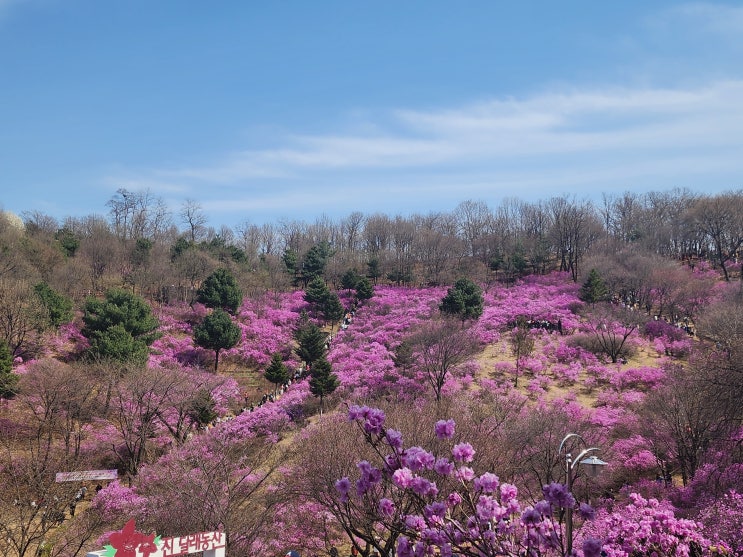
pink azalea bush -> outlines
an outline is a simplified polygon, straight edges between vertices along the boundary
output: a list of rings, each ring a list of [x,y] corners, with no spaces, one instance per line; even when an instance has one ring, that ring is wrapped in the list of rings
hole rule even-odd
[[[577,540],[596,538],[603,540],[603,550],[607,557],[632,557],[638,555],[653,555],[659,557],[691,557],[699,555],[709,555],[710,541],[702,535],[702,525],[692,520],[677,518],[670,503],[644,498],[638,494],[632,492],[629,504],[610,510],[600,509],[596,511],[594,520],[581,527]]]
[[[722,496],[705,501],[702,506],[702,510],[697,517],[697,521],[703,525],[703,531],[708,538],[724,542],[724,548],[717,544],[721,554],[727,547],[733,555],[743,555],[743,495],[736,491],[732,490]]]
[[[380,525],[397,533],[396,553],[400,557],[411,557],[428,554],[453,555],[481,555],[564,554],[566,540],[561,525],[556,518],[556,509],[577,508],[576,501],[563,485],[554,483],[544,487],[544,499],[534,505],[523,505],[518,499],[518,491],[515,486],[500,481],[495,474],[489,472],[476,476],[470,465],[477,450],[466,442],[451,442],[448,454],[431,452],[421,447],[405,447],[400,433],[385,426],[385,415],[380,409],[351,405],[348,413],[349,419],[357,423],[364,441],[377,449],[379,462],[360,461],[355,481],[348,477],[339,478],[335,485],[341,501],[349,505],[358,498],[368,509],[375,504]],[[598,557],[601,550],[601,540],[586,536],[577,554],[586,557]],[[452,440],[456,426],[452,420],[441,420],[433,426],[437,436],[441,441]],[[578,510],[588,518],[594,511],[585,504]]]

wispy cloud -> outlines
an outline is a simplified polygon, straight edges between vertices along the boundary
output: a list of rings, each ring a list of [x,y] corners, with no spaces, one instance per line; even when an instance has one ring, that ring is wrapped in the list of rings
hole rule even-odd
[[[638,50],[647,52],[647,66],[638,70],[637,80],[623,79],[625,85],[553,87],[528,95],[495,97],[471,103],[427,109],[403,107],[353,117],[354,128],[329,128],[321,133],[307,134],[300,131],[277,138],[271,148],[243,149],[181,167],[160,168],[128,176],[131,185],[164,183],[174,196],[177,189],[203,200],[204,207],[215,211],[276,210],[291,206],[318,213],[349,202],[362,210],[384,210],[383,203],[405,210],[404,203],[421,205],[431,200],[481,198],[500,192],[505,196],[569,192],[594,194],[611,189],[661,189],[678,186],[740,187],[743,163],[743,74],[738,61],[711,66],[708,74],[701,65],[693,78],[665,79],[687,71],[680,63],[658,84],[642,77],[644,70],[665,66],[666,56],[676,55],[675,46],[653,49],[667,38],[696,53],[707,47],[707,59],[714,60],[719,52],[743,51],[743,7],[690,2],[658,13],[647,19],[644,35],[637,40]]]
[[[556,155],[571,157],[605,156],[608,161],[650,160],[660,154],[682,156],[705,153],[718,149],[743,148],[740,130],[743,125],[743,81],[723,81],[698,89],[620,89],[548,93],[520,99],[499,99],[466,106],[439,110],[396,110],[383,118],[391,123],[386,130],[375,123],[376,134],[368,135],[329,131],[326,135],[286,136],[284,145],[274,149],[247,151],[232,154],[215,163],[196,167],[158,170],[153,175],[167,177],[169,181],[201,182],[232,184],[253,180],[280,180],[314,173],[326,175],[337,171],[436,168],[471,165],[479,169],[490,168],[497,173],[498,165],[516,158],[535,160]]]

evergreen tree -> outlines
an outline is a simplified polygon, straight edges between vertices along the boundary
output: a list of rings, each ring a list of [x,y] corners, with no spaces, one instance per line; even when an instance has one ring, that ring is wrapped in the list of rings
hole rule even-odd
[[[303,361],[312,366],[317,361],[324,357],[326,353],[326,344],[327,336],[318,326],[313,323],[309,323],[301,331],[296,338],[298,345],[296,349],[297,356]]]
[[[320,277],[316,277],[311,280],[305,288],[304,299],[310,306],[314,314],[321,311],[331,293],[324,280]]]
[[[298,343],[300,343],[300,340],[305,332],[312,324],[312,323],[306,310],[302,309],[299,316],[296,327],[294,328],[293,335],[294,340]]]
[[[336,375],[332,371],[331,364],[323,357],[316,361],[311,370],[311,376],[309,384],[310,392],[316,397],[320,398],[321,411],[322,413],[324,398],[334,392],[340,384]]]
[[[356,285],[356,299],[361,303],[372,298],[374,294],[373,286],[369,280],[365,277],[361,277],[358,281]]]
[[[414,279],[412,269],[408,267],[402,268],[397,268],[387,274],[387,279],[392,282],[398,285],[403,285],[412,283]]]
[[[342,319],[345,314],[345,309],[339,297],[336,293],[332,292],[331,291],[323,304],[321,311],[325,322],[331,324],[331,332],[333,329],[333,325],[341,319]]]
[[[367,273],[368,277],[372,279],[373,283],[376,285],[379,277],[382,276],[380,262],[378,258],[375,257],[370,259],[367,263]]]
[[[214,371],[216,372],[218,368],[218,364],[219,354],[222,349],[229,349],[235,346],[239,342],[241,334],[240,328],[232,322],[232,319],[228,313],[220,309],[215,309],[212,313],[208,314],[204,319],[202,323],[196,326],[193,331],[195,344],[203,348],[210,349],[215,351],[215,360]]]
[[[152,249],[154,245],[152,241],[146,238],[137,238],[134,249],[131,255],[131,261],[134,267],[139,267],[147,265],[150,261],[152,253]]]
[[[180,236],[170,248],[170,254],[171,262],[174,262],[189,250],[194,248],[195,246],[193,242],[188,240],[185,236]]]
[[[247,262],[247,257],[244,251],[237,247],[228,243],[222,235],[217,234],[210,241],[199,243],[199,247],[212,255],[221,262],[225,263],[231,261],[236,263],[243,264]]]
[[[505,261],[504,257],[501,251],[497,250],[490,258],[488,264],[489,269],[493,271],[497,277],[497,272],[502,269]]]
[[[13,356],[8,345],[5,341],[0,340],[0,399],[9,399],[14,397],[17,392],[17,385],[19,378],[12,370]]]
[[[264,376],[270,383],[274,384],[274,395],[279,387],[278,386],[286,383],[290,378],[290,374],[289,370],[283,361],[282,355],[277,352],[272,355],[270,364],[265,371]]]
[[[326,241],[322,241],[310,248],[305,256],[302,267],[303,279],[305,284],[314,279],[323,277],[328,260],[334,253],[331,248],[330,244]]]
[[[298,257],[296,251],[293,250],[287,247],[284,251],[282,258],[287,274],[291,277],[292,283],[295,287],[298,283]]]
[[[355,269],[349,269],[341,276],[341,287],[346,290],[352,290],[356,288],[358,282],[361,277],[360,276]]]
[[[49,325],[53,328],[57,328],[62,324],[71,322],[74,316],[72,300],[60,294],[54,290],[45,282],[41,282],[34,286],[34,291],[41,301],[47,312]]]
[[[146,362],[149,345],[159,337],[158,328],[160,323],[152,314],[150,307],[144,299],[120,288],[107,291],[103,300],[90,298],[85,302],[82,334],[90,340],[89,357],[113,361],[142,363]]]
[[[447,294],[442,300],[439,308],[442,313],[459,317],[463,322],[470,319],[477,320],[481,315],[483,311],[483,298],[481,288],[470,280],[465,278],[461,278],[456,281],[453,287],[448,289]]]
[[[149,355],[149,347],[145,342],[132,336],[121,323],[112,326],[105,330],[97,333],[90,339],[90,346],[88,352],[88,357],[98,360],[111,362],[126,363],[142,366],[146,365]]]
[[[516,275],[520,276],[524,274],[528,266],[525,250],[522,244],[519,242],[515,247],[510,257],[510,263]]]
[[[586,303],[594,304],[597,302],[609,300],[609,291],[604,281],[596,269],[591,269],[587,278],[580,289],[579,298]]]
[[[221,268],[216,270],[204,280],[201,286],[197,291],[197,301],[210,308],[218,308],[234,315],[242,303],[243,298],[242,293],[237,284],[235,277],[226,269]]]
[[[408,339],[404,339],[395,349],[392,358],[394,366],[404,374],[413,367],[415,361],[413,357],[414,351],[413,345]]]
[[[58,230],[55,234],[55,239],[59,244],[62,251],[66,257],[73,257],[79,247],[80,241],[71,230],[65,227]]]

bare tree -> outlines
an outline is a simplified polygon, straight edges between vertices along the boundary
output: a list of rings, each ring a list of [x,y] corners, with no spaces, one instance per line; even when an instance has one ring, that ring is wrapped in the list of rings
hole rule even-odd
[[[258,265],[261,255],[263,256],[261,240],[261,229],[256,225],[246,222],[237,227],[237,244],[241,250],[246,254],[246,261],[250,269],[256,269]]]
[[[359,248],[365,217],[360,211],[354,211],[341,221],[341,230],[344,238],[343,247],[346,250],[352,252],[356,252]]]
[[[14,355],[33,355],[36,349],[35,344],[38,335],[38,331],[42,330],[47,318],[47,313],[40,300],[31,287],[26,281],[11,279],[0,279],[0,331],[0,338],[6,342]]]
[[[588,326],[601,352],[610,358],[612,363],[616,363],[625,353],[627,340],[638,327],[646,320],[639,312],[620,306],[607,303],[602,303],[594,305],[588,319]]]
[[[685,485],[694,478],[697,471],[712,455],[708,452],[717,443],[727,438],[728,434],[740,424],[740,409],[733,416],[729,412],[731,408],[740,408],[739,401],[733,406],[720,403],[719,389],[710,389],[710,383],[699,373],[700,369],[693,366],[687,369],[679,365],[667,367],[667,382],[661,387],[648,393],[644,406],[643,412],[648,424],[652,424],[645,433],[663,453],[674,459]]]
[[[455,210],[455,214],[458,218],[460,234],[471,256],[483,260],[486,256],[485,243],[483,239],[491,223],[493,216],[487,204],[483,201],[478,201],[468,200],[459,204]]]
[[[133,192],[120,187],[116,193],[106,204],[109,208],[109,213],[113,230],[117,238],[125,242],[142,238],[154,239],[160,237],[170,225],[170,216],[167,206],[161,198],[154,197],[148,190]]]
[[[12,218],[6,213],[0,211],[0,278],[8,278],[21,277],[27,274],[29,266],[23,255],[21,247],[24,237],[23,223]]]
[[[391,275],[392,279],[399,284],[411,283],[414,279],[413,272],[414,263],[413,258],[413,246],[416,234],[415,225],[408,220],[401,217],[397,216],[391,225],[391,235],[392,261],[393,267]]]
[[[508,340],[511,348],[511,352],[515,358],[516,362],[516,366],[514,386],[518,388],[518,379],[520,374],[522,362],[524,358],[529,356],[533,352],[535,341],[527,321],[523,316],[517,319],[516,327],[512,330]]]
[[[550,213],[552,226],[551,231],[551,240],[557,255],[559,263],[559,270],[570,272],[574,281],[578,281],[579,271],[579,265],[584,254],[598,236],[600,224],[593,208],[589,202],[578,203],[565,197],[557,197],[549,200],[547,208]]]
[[[743,190],[712,197],[706,197],[697,201],[693,208],[691,213],[697,226],[709,240],[715,260],[722,270],[726,281],[730,280],[727,263],[736,257],[743,243]]]
[[[205,227],[208,221],[207,217],[203,212],[200,203],[192,199],[187,199],[182,205],[179,214],[182,223],[186,225],[189,238],[192,243],[202,240],[205,231]]]
[[[115,385],[112,399],[110,421],[119,435],[119,440],[112,440],[111,448],[115,457],[130,478],[136,476],[140,467],[153,453],[154,447],[150,441],[155,435],[162,413],[172,405],[173,396],[182,379],[179,375],[167,370],[143,369],[133,370]]]
[[[23,452],[18,445],[18,439],[10,440],[6,438],[3,442],[0,481],[3,487],[0,491],[0,553],[8,557],[23,557],[41,554],[39,550],[49,546],[48,542],[66,517],[65,513],[69,502],[73,500],[75,488],[67,484],[54,483],[55,473],[58,469],[57,462],[52,459],[40,461],[35,457]]]
[[[741,361],[743,354],[743,296],[739,293],[734,293],[707,307],[697,320],[697,327],[699,335],[703,338],[713,342],[718,350],[722,351],[731,360]]]
[[[91,377],[85,373],[85,368],[71,366],[52,359],[36,361],[21,378],[19,399],[26,406],[34,428],[38,431],[39,443],[50,448],[58,438],[63,442],[63,454],[69,466],[79,459],[81,443],[85,438],[86,425],[91,423],[100,408],[97,389],[91,388]]]
[[[443,389],[447,381],[460,365],[470,360],[479,351],[479,344],[468,328],[464,328],[457,319],[442,319],[425,325],[411,337],[410,341],[414,348],[414,356],[417,366],[424,378],[431,386],[437,401],[441,401]]]
[[[447,282],[450,277],[451,262],[456,261],[462,250],[462,243],[458,238],[452,235],[447,235],[432,227],[422,227],[414,239],[414,247],[416,258],[422,265],[423,276],[427,284],[437,285]]]
[[[391,222],[388,216],[379,214],[375,214],[367,217],[364,229],[364,244],[366,252],[371,256],[379,256],[385,254],[389,247],[391,239]]]
[[[275,492],[267,485],[276,469],[283,461],[276,445],[263,438],[235,440],[216,432],[195,439],[192,445],[176,448],[170,457],[149,466],[147,478],[137,479],[137,490],[150,501],[151,509],[137,521],[140,527],[154,530],[165,536],[179,535],[185,532],[221,530],[226,536],[229,555],[246,555],[251,553],[251,545],[260,534],[273,527],[271,509],[277,502]]]
[[[90,286],[94,291],[103,289],[102,281],[105,275],[117,268],[122,259],[120,249],[121,245],[111,231],[108,225],[103,219],[96,217],[90,217],[83,221],[81,240],[79,250],[80,258],[86,262],[89,274]],[[122,272],[126,269],[118,269]]]

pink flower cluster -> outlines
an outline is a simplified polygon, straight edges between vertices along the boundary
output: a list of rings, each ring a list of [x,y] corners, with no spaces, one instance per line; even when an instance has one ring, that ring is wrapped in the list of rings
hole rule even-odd
[[[356,405],[349,407],[348,418],[358,424],[366,442],[373,446],[385,439],[392,451],[375,465],[365,460],[358,463],[358,478],[355,483],[348,477],[337,479],[335,488],[342,503],[349,504],[355,498],[377,497],[375,507],[380,525],[388,524],[399,533],[396,550],[399,557],[410,557],[432,554],[451,556],[463,548],[474,549],[483,554],[516,555],[555,551],[562,547],[564,536],[561,525],[555,518],[554,508],[574,508],[575,500],[563,485],[555,483],[544,487],[545,499],[533,506],[521,507],[516,486],[501,482],[495,474],[488,472],[477,476],[467,464],[473,461],[476,451],[469,442],[457,442],[450,448],[451,460],[418,446],[403,448],[400,432],[385,427],[385,414],[379,409]],[[440,420],[433,426],[438,440],[452,439],[456,425],[452,420]],[[582,557],[596,557],[601,551],[601,541],[595,538],[587,538],[583,546]],[[593,509],[583,504],[578,511],[588,519],[593,515]]]

